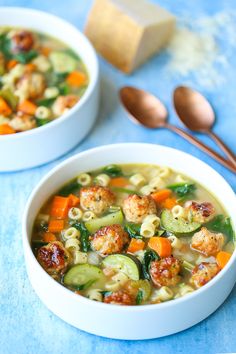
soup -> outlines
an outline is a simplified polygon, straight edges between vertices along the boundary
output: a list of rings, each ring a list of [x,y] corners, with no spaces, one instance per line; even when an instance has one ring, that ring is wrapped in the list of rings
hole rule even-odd
[[[202,287],[217,275],[227,263],[234,250],[234,235],[230,220],[220,203],[209,192],[196,182],[172,170],[168,167],[142,164],[129,164],[127,165],[109,165],[100,170],[81,174],[61,188],[56,194],[51,197],[41,209],[35,221],[32,237],[32,248],[41,266],[57,281],[75,293],[100,302],[123,305],[134,305],[155,304],[185,296]]]
[[[0,135],[11,134],[26,131],[46,124],[56,119],[74,106],[79,100],[84,93],[88,85],[88,75],[85,67],[79,56],[70,48],[65,44],[56,39],[42,33],[19,28],[0,27]]]

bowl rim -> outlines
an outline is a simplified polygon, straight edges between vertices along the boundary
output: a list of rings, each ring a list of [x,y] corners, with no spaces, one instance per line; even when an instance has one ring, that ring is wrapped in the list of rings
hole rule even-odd
[[[80,302],[85,305],[88,305],[98,307],[102,310],[114,309],[124,312],[137,312],[150,311],[167,308],[171,308],[176,305],[180,304],[184,302],[191,301],[197,296],[199,296],[205,292],[222,278],[231,267],[233,263],[236,263],[236,247],[228,263],[214,278],[202,287],[185,296],[169,301],[157,304],[122,306],[114,304],[107,304],[91,300],[80,295],[76,294],[52,278],[41,266],[34,255],[30,243],[31,237],[28,237],[27,228],[27,223],[29,215],[31,203],[37,195],[38,191],[49,178],[58,173],[62,169],[74,162],[78,159],[82,158],[86,158],[87,155],[99,152],[106,152],[106,150],[122,147],[133,148],[143,146],[151,148],[156,147],[165,151],[177,152],[193,160],[201,163],[203,167],[208,169],[212,173],[219,176],[223,183],[227,184],[230,191],[235,194],[233,190],[226,180],[215,170],[210,166],[201,160],[189,154],[178,149],[157,144],[143,143],[130,142],[128,143],[118,143],[99,146],[80,152],[59,164],[46,174],[40,181],[33,190],[30,195],[24,209],[22,225],[22,233],[24,253],[25,258],[30,256],[34,266],[42,273],[42,275],[52,282],[59,291],[64,292],[65,296],[68,296],[68,301],[72,300]],[[27,263],[26,258],[25,261]]]
[[[24,14],[26,13],[33,16],[38,14],[45,17],[53,19],[61,23],[61,25],[66,27],[73,31],[82,38],[89,48],[91,57],[93,58],[94,64],[94,75],[89,77],[90,78],[88,86],[85,92],[81,98],[70,110],[63,114],[59,117],[48,124],[26,131],[14,134],[2,135],[1,137],[1,141],[8,141],[20,139],[32,135],[45,131],[61,123],[66,120],[83,105],[86,103],[94,90],[97,84],[99,75],[99,65],[97,56],[95,50],[92,45],[88,38],[78,28],[68,21],[60,17],[48,12],[30,8],[10,6],[2,6],[0,11],[9,11],[9,13],[14,12],[20,12]],[[38,31],[49,35],[47,32],[42,30]],[[90,74],[85,61],[84,63],[89,74]],[[60,40],[59,36],[54,38]],[[23,28],[27,28],[27,25]]]

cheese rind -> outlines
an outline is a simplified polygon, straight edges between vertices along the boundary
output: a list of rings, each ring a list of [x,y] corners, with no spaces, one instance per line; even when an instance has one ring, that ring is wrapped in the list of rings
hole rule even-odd
[[[91,41],[95,48],[105,59],[118,68],[126,73],[130,73],[166,44],[174,32],[175,24],[175,18],[165,10],[156,5],[151,4],[143,0],[96,0],[88,18],[87,24],[85,28],[85,33]]]

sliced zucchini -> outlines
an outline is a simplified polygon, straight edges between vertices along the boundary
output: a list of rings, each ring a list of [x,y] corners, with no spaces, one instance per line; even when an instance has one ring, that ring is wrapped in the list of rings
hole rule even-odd
[[[65,53],[61,52],[53,51],[55,52],[50,53],[49,58],[52,64],[53,68],[56,73],[69,73],[73,71],[77,68],[78,62],[78,61],[71,56]]]
[[[140,302],[147,301],[151,294],[151,286],[149,281],[147,280],[136,280],[138,281],[133,280],[132,282],[131,280],[130,286],[134,288],[142,291],[142,301]]]
[[[130,279],[135,280],[139,280],[140,276],[140,272],[141,266],[139,260],[135,257],[130,255],[122,254],[114,254],[116,255],[111,255],[106,257],[103,261],[102,263],[102,267],[106,267],[122,272],[127,275]]]
[[[177,218],[179,219],[174,218],[172,214],[169,210],[163,210],[162,214],[161,215],[161,224],[162,228],[177,235],[180,234],[188,234],[193,232],[197,230],[201,225],[200,223],[194,222],[189,222],[182,218]]]
[[[120,209],[118,212],[112,213],[100,218],[93,219],[85,223],[85,225],[87,229],[90,233],[94,233],[99,229],[102,227],[111,225],[115,224],[119,224],[122,225],[123,223],[123,215]]]
[[[101,269],[93,265],[89,264],[80,264],[74,266],[65,274],[64,279],[64,284],[70,286],[77,288],[81,288],[82,285],[88,284],[88,282],[94,283],[100,281],[105,280],[105,277]]]

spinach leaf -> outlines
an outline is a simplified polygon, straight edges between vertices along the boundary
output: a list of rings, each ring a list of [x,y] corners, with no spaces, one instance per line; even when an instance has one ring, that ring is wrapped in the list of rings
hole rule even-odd
[[[38,127],[45,125],[51,122],[51,120],[49,119],[44,118],[46,119],[40,119],[36,118],[36,123]]]
[[[230,240],[234,239],[234,232],[231,224],[231,220],[230,217],[226,217],[223,215],[219,214],[213,219],[207,223],[205,225],[206,228],[212,231],[224,233],[223,234]]]
[[[122,176],[123,174],[121,168],[117,165],[111,164],[113,165],[109,165],[103,168],[103,172],[107,174],[111,177],[115,177]]]
[[[136,297],[136,304],[139,305],[142,303],[143,299],[143,290],[141,289],[139,289],[137,294]]]
[[[194,193],[196,189],[196,185],[192,183],[176,183],[178,184],[174,184],[167,186],[167,188],[172,190],[177,196],[183,200],[184,199],[187,197],[191,197],[194,196]]]
[[[150,280],[150,276],[149,272],[150,264],[151,262],[156,260],[160,260],[160,258],[158,254],[154,251],[152,250],[149,250],[145,251],[144,257],[142,265],[142,270],[144,279],[146,279]]]
[[[55,101],[56,97],[52,97],[54,98],[48,98],[42,99],[37,101],[37,105],[39,106],[50,107],[53,103]]]
[[[10,59],[12,58],[11,48],[11,44],[10,40],[6,35],[5,33],[4,33],[0,35],[0,50],[8,61]]]
[[[47,242],[46,242],[39,240],[33,240],[32,243],[33,248],[39,248],[43,246],[45,246],[49,243]]]
[[[60,95],[68,95],[70,93],[70,89],[67,83],[63,82],[59,84],[58,87]]]
[[[66,197],[71,194],[73,194],[78,191],[81,187],[81,185],[76,181],[74,181],[70,183],[61,188],[58,193],[61,196]]]
[[[83,223],[75,222],[76,223],[72,223],[72,226],[76,228],[76,229],[80,231],[80,236],[81,248],[83,252],[88,252],[90,248],[89,237],[89,232]]]
[[[16,59],[19,62],[23,64],[26,64],[38,56],[38,52],[34,50],[31,50],[27,52],[20,52],[16,54],[13,56],[15,60]]]
[[[141,225],[139,224],[127,223],[125,226],[125,230],[129,235],[131,238],[142,239],[142,235],[141,237],[140,232]]]

